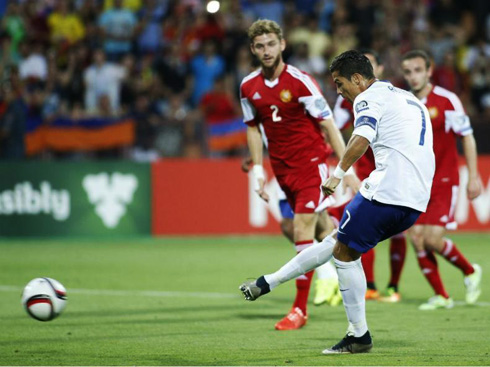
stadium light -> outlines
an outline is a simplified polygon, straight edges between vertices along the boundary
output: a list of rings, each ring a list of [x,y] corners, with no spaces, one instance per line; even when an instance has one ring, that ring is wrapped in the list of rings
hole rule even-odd
[[[208,2],[206,8],[207,12],[211,13],[215,13],[219,11],[220,7],[220,2],[216,0],[212,0]]]

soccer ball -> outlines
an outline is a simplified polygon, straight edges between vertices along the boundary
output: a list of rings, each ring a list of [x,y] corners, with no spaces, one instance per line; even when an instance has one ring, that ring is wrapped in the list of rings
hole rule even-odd
[[[40,321],[48,321],[52,320],[62,313],[67,304],[66,290],[61,283],[51,278],[35,278],[26,285],[23,291],[21,301],[27,313],[33,318]]]

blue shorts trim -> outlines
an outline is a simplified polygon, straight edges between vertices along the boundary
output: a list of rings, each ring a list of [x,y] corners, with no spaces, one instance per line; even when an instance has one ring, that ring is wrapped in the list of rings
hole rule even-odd
[[[281,213],[282,217],[285,218],[293,219],[294,217],[294,213],[287,199],[282,199],[284,200],[279,200],[279,206]]]
[[[337,237],[339,241],[345,244],[349,247],[361,253],[364,253],[373,248],[380,242],[411,227],[422,213],[414,209],[402,206],[384,204],[376,201],[370,201],[366,199],[358,192],[353,199],[346,207],[339,225]]]

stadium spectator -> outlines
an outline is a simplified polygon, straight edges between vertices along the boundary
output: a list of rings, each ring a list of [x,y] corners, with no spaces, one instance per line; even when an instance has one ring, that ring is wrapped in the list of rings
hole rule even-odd
[[[8,77],[11,69],[25,59],[32,44],[42,45],[39,58],[49,60],[55,57],[56,67],[46,61],[46,73],[55,75],[59,87],[60,75],[65,83],[70,74],[79,95],[80,89],[78,64],[75,72],[67,73],[73,48],[85,54],[81,68],[86,68],[94,50],[103,47],[108,51],[108,59],[119,64],[127,54],[134,59],[134,76],[143,75],[144,82],[134,89],[128,79],[125,86],[136,92],[144,84],[143,90],[153,99],[170,99],[176,91],[186,104],[194,90],[192,83],[195,73],[190,64],[206,40],[219,40],[215,58],[222,59],[222,68],[227,75],[243,74],[247,67],[244,62],[250,61],[249,67],[254,67],[254,60],[239,54],[250,51],[245,31],[258,14],[267,14],[272,11],[285,26],[291,41],[299,34],[309,44],[310,54],[323,56],[325,64],[342,51],[371,41],[371,47],[379,52],[385,62],[385,77],[398,86],[404,83],[399,67],[401,55],[409,49],[418,48],[428,49],[436,54],[437,67],[444,69],[444,57],[450,49],[455,51],[457,70],[463,83],[463,102],[468,104],[468,112],[473,118],[475,129],[482,129],[488,120],[484,114],[489,86],[486,69],[489,62],[489,4],[481,1],[463,3],[452,0],[429,2],[422,0],[399,2],[392,0],[377,2],[355,2],[343,0],[279,1],[243,1],[221,2],[220,10],[214,14],[208,13],[200,0],[177,1],[159,0],[42,0],[13,0],[0,3],[9,9],[0,23],[0,37],[3,46],[0,54],[1,74]],[[332,104],[337,96],[327,73],[315,76]],[[67,109],[75,108],[74,115],[80,115],[80,99],[71,97]],[[179,55],[166,65],[167,50],[176,47]],[[482,134],[475,134],[483,151],[490,149]],[[124,101],[126,112],[134,107],[135,97]],[[154,54],[155,62],[148,68],[145,54]],[[166,77],[152,83],[147,82],[153,73]],[[39,93],[49,99],[59,89],[50,87],[48,93]],[[199,100],[192,99],[191,116],[197,111]],[[284,51],[285,61],[291,56],[292,47]],[[66,12],[66,4],[72,11],[63,17],[59,11]],[[55,32],[57,41],[51,43],[51,31]],[[195,141],[193,153],[202,151]],[[52,78],[46,75],[45,83],[52,83]],[[207,90],[212,87],[213,77],[208,82]],[[360,22],[367,22],[370,26],[359,26]],[[234,76],[237,84],[242,78]],[[81,20],[73,22],[73,17]],[[26,101],[33,96],[25,96]]]
[[[147,0],[144,7],[139,11],[138,16],[140,23],[138,27],[140,30],[137,41],[138,47],[138,51],[140,54],[155,53],[162,47],[162,22],[165,15],[166,15],[167,9],[166,3],[159,2],[158,4],[156,0]]]
[[[468,182],[465,193],[470,201],[481,195],[482,189],[477,166],[477,150],[470,121],[459,98],[452,92],[431,83],[432,67],[430,57],[422,50],[413,50],[403,56],[402,67],[405,79],[416,97],[423,101],[429,112],[432,123],[436,168],[430,198],[426,212],[421,215],[415,224],[408,232],[416,252],[420,268],[436,294],[418,308],[422,310],[433,310],[453,307],[454,303],[445,289],[440,276],[434,252],[439,254],[463,272],[467,304],[474,304],[480,295],[481,269],[479,265],[470,263],[451,240],[445,237],[447,229],[454,229],[458,226],[454,218],[454,211],[459,185],[459,172],[456,164],[458,157],[456,145],[456,136],[461,138],[468,171]]]
[[[21,80],[34,81],[38,81],[45,82],[47,78],[48,74],[48,66],[47,59],[44,52],[43,47],[40,43],[36,42],[31,42],[31,44],[22,43],[20,49],[21,54],[22,58],[19,65],[19,72]]]
[[[103,96],[107,96],[110,102],[110,106],[113,113],[119,112],[120,106],[120,97],[121,83],[126,76],[126,69],[122,66],[112,63],[106,61],[104,52],[101,48],[94,52],[93,60],[93,64],[84,71],[85,95],[85,107],[88,113],[94,113],[97,109],[99,105],[99,99]]]
[[[195,158],[201,156],[202,144],[199,138],[202,134],[198,123],[198,119],[180,95],[175,95],[170,97],[159,106],[159,113],[162,117],[162,124],[159,126],[155,143],[156,148],[161,156],[166,157],[184,156],[185,157]]]
[[[292,65],[315,77],[319,77],[327,70],[327,66],[323,58],[319,56],[314,56],[310,54],[309,44],[305,42],[302,42],[295,45],[293,54],[288,58],[288,62]]]
[[[136,12],[140,10],[142,6],[142,0],[121,0],[121,7],[125,9],[128,9],[133,12]],[[118,6],[118,0],[104,0],[103,2],[104,6],[104,10],[108,10]]]
[[[9,2],[7,12],[2,20],[2,29],[10,36],[11,42],[11,53],[17,53],[20,42],[23,40],[26,34],[26,25],[23,17],[20,10],[20,5],[13,2]]]
[[[269,19],[274,21],[281,25],[284,23],[285,4],[281,1],[277,0],[250,0],[250,8],[256,19]]]
[[[165,99],[169,98],[173,95],[178,95],[186,101],[190,96],[190,83],[189,68],[178,42],[171,42],[155,60],[154,67],[161,82]]]
[[[2,34],[0,37],[0,76],[4,75],[3,78],[8,77],[9,69],[10,67],[17,66],[20,62],[21,57],[18,51],[12,50],[11,43],[12,45],[10,36],[6,34]]]
[[[84,38],[85,34],[85,28],[79,15],[70,9],[72,3],[68,0],[59,0],[55,11],[50,14],[48,18],[48,25],[50,29],[50,34],[51,42],[58,48],[63,48],[76,43]]]
[[[202,45],[202,52],[195,56],[190,62],[190,67],[193,80],[193,87],[191,97],[192,105],[197,107],[203,95],[213,87],[214,80],[220,76],[225,72],[225,66],[224,59],[218,52],[216,42],[213,40],[207,40]]]
[[[134,13],[130,10],[123,8],[123,0],[114,0],[114,7],[106,10],[101,14],[98,23],[104,39],[104,49],[110,61],[118,61],[126,54],[132,51],[132,43],[135,37],[135,32],[137,24],[137,19]]]
[[[456,59],[456,55],[454,50],[448,50],[444,56],[442,64],[435,66],[433,76],[433,81],[435,85],[438,85],[444,88],[452,91],[461,97],[461,96],[465,90],[465,81],[463,77],[457,68]]]
[[[15,86],[9,81],[1,84],[0,97],[0,159],[21,159],[25,157],[25,146],[24,142],[26,113],[26,107],[20,95],[20,91],[15,89]]]
[[[204,94],[199,106],[204,119],[207,133],[207,146],[211,157],[242,156],[245,154],[247,142],[246,133],[246,129],[240,117],[240,110],[236,101],[226,87],[225,76],[220,76],[215,80],[213,89]]]
[[[73,108],[73,106],[83,104],[85,92],[84,77],[84,72],[88,50],[85,46],[80,45],[75,48],[71,48],[67,56],[67,65],[58,71],[57,85],[56,88],[59,92],[59,96],[68,104],[69,108]]]
[[[328,34],[319,28],[319,21],[317,15],[309,15],[306,20],[306,31],[304,35],[305,39],[303,40],[308,43],[311,56],[316,57],[321,57],[325,55],[328,51],[332,44],[332,40]]]
[[[43,3],[38,1],[30,0],[25,3],[24,14],[24,18],[26,23],[27,37],[30,40],[39,42],[45,47],[50,47],[50,32],[45,11]]]
[[[135,142],[132,151],[132,158],[137,161],[153,161],[157,159],[159,155],[155,148],[155,140],[161,118],[158,115],[154,105],[152,103],[148,94],[144,93],[139,93],[136,98],[135,104],[130,114],[136,123],[135,132]]]

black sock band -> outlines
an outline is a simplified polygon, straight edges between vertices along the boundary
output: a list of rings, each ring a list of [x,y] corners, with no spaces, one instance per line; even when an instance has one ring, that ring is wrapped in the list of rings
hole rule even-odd
[[[264,276],[260,276],[256,281],[256,285],[261,289],[261,296],[270,292],[270,288],[268,283],[266,281]]]
[[[372,290],[376,290],[376,287],[374,282],[367,282],[367,288]]]

